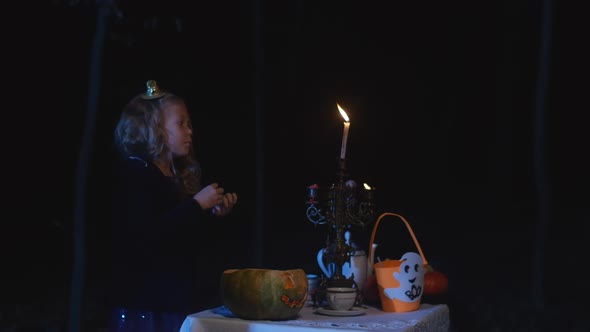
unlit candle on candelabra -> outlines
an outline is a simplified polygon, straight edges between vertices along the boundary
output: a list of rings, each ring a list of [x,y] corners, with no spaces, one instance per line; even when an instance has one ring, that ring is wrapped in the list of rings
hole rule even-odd
[[[316,199],[317,197],[317,191],[319,188],[320,187],[316,184],[314,184],[308,187],[309,192],[308,193],[308,201],[311,203],[317,203]]]
[[[341,150],[340,159],[344,160],[346,155],[347,139],[350,126],[350,123],[349,118],[344,110],[337,104],[340,113],[344,119],[344,126],[342,143]]]

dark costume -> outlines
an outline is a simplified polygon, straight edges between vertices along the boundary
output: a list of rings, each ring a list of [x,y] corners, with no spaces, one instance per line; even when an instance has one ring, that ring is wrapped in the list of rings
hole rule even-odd
[[[129,157],[116,166],[112,226],[113,234],[111,291],[110,302],[117,313],[124,309],[134,310],[142,316],[151,315],[155,313],[177,313],[180,317],[193,312],[198,308],[199,295],[196,265],[196,254],[198,250],[198,229],[200,224],[210,217],[190,195],[186,194],[175,178],[165,176],[158,168],[146,158]]]

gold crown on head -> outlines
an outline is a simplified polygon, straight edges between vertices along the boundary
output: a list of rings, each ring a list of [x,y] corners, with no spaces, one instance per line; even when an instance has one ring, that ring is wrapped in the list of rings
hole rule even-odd
[[[161,91],[157,84],[155,80],[148,80],[146,83],[147,89],[146,93],[142,93],[142,98],[147,100],[156,99],[162,97],[166,95],[166,93]]]

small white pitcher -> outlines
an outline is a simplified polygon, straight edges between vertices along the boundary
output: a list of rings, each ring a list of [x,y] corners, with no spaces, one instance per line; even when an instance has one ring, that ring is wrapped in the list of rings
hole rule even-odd
[[[364,250],[356,250],[350,258],[350,263],[345,263],[342,267],[342,275],[348,278],[354,275],[353,279],[356,283],[359,289],[363,289],[367,276],[367,271],[369,266],[366,254]],[[335,270],[335,263],[326,264],[323,258],[324,249],[322,247],[317,254],[317,261],[320,268],[327,278],[330,278],[333,274]],[[346,243],[350,244],[350,232],[346,230],[345,237]]]

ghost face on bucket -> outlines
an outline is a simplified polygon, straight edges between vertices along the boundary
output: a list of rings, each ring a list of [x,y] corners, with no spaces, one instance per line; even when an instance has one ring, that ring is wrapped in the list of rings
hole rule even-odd
[[[394,288],[384,288],[384,294],[390,299],[397,299],[406,302],[413,302],[420,301],[421,296],[424,283],[424,274],[423,261],[420,255],[412,252],[408,252],[403,255],[401,259],[402,263],[399,272],[394,272],[394,278],[398,280],[401,286]]]

